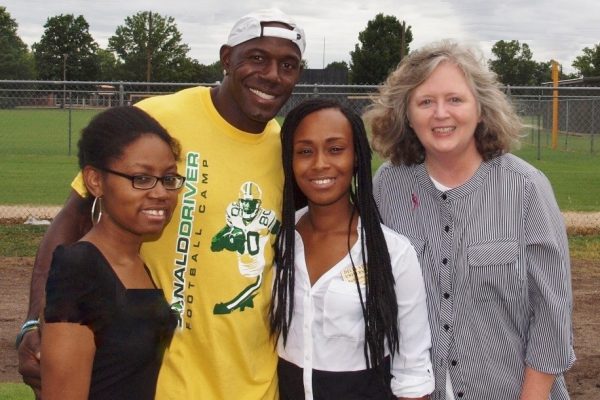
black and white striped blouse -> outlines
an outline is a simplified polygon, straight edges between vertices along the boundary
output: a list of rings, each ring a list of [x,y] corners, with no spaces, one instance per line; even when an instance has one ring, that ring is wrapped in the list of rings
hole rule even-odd
[[[444,192],[435,188],[423,164],[408,166],[396,166],[384,163],[375,176],[374,191],[384,224],[409,238],[416,250],[424,276],[432,338],[432,361],[434,365],[436,389],[431,399],[445,399],[446,371],[450,374],[455,399],[518,399],[526,365],[538,371],[557,375],[550,399],[569,399],[562,374],[575,360],[572,344],[572,299],[569,255],[564,223],[548,181],[543,174],[522,160],[509,154],[482,163],[472,178],[463,185]]]

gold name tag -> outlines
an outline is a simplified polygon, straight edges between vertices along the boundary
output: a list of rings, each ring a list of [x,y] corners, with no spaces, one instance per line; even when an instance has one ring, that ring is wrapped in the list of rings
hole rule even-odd
[[[347,267],[341,271],[341,276],[343,281],[351,283],[356,283],[356,277],[357,276],[360,285],[365,285],[366,280],[364,266],[360,265],[356,267],[356,276],[355,276],[352,266]]]

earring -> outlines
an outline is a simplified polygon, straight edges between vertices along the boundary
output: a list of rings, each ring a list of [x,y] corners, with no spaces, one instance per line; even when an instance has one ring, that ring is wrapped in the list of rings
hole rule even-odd
[[[223,69],[223,75],[224,77],[228,75],[228,73],[226,69]]]
[[[92,224],[95,225],[100,222],[100,220],[102,216],[102,200],[101,196],[99,197],[95,197],[95,198],[92,205],[91,212],[91,216]],[[98,206],[98,210],[96,210],[97,205]]]

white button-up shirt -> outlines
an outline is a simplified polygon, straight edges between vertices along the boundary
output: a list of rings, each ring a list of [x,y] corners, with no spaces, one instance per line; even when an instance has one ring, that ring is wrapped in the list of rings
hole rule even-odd
[[[312,369],[335,372],[366,370],[364,351],[364,320],[357,288],[350,258],[348,254],[328,271],[311,287],[305,259],[303,241],[296,231],[295,250],[294,313],[290,326],[286,347],[279,339],[278,350],[280,357],[303,368],[305,399],[312,399]],[[433,392],[434,384],[429,352],[431,345],[428,321],[424,284],[416,254],[410,242],[404,237],[383,226],[384,235],[390,255],[398,307],[399,353],[394,355],[391,365],[391,388],[394,395],[417,397]],[[359,220],[358,230],[359,238],[350,251],[356,267],[364,301],[365,291],[361,251],[361,233]],[[307,208],[297,211],[296,221],[307,211]]]

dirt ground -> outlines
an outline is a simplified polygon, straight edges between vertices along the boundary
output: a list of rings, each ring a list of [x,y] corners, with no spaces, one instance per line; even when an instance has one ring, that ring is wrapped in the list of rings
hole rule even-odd
[[[573,259],[572,266],[574,301],[574,327],[575,349],[577,357],[576,363],[566,376],[571,398],[577,400],[600,400],[600,312],[598,308],[600,292],[600,261],[588,262]],[[14,347],[14,340],[18,327],[22,322],[26,312],[31,272],[33,262],[32,258],[0,258],[0,382],[20,382],[20,376],[17,371],[17,359]]]

